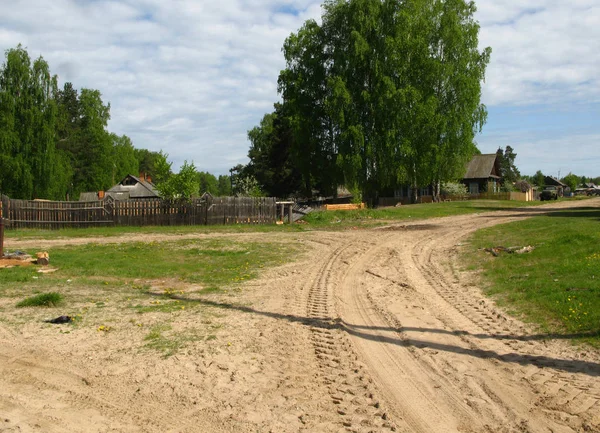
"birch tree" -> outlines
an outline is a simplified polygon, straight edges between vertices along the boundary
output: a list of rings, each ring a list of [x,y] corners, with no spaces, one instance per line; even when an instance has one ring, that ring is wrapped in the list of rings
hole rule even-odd
[[[417,188],[433,183],[439,196],[439,183],[457,178],[475,149],[474,136],[485,122],[486,110],[480,102],[481,86],[491,49],[477,50],[479,25],[473,18],[475,3],[462,0],[332,0],[325,3],[321,26],[310,20],[284,43],[286,66],[279,77],[279,89],[293,116],[301,168],[307,187],[316,185],[311,179],[317,176],[332,189],[338,184],[357,187],[368,197],[376,197],[379,190],[400,183],[412,184],[415,200]]]

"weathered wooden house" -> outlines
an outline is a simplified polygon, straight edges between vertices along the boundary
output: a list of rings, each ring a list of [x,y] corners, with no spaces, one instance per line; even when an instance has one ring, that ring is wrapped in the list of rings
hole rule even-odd
[[[500,162],[496,153],[492,154],[482,154],[474,156],[467,166],[466,172],[461,182],[467,186],[469,194],[479,194],[485,192],[492,193],[496,193],[500,191],[501,175]]]
[[[545,176],[544,181],[544,185],[547,186],[555,186],[557,190],[558,196],[560,197],[564,196],[564,193],[568,186],[559,180],[553,177],[549,176]]]
[[[160,198],[160,196],[149,176],[142,174],[138,177],[129,174],[118,183],[107,191],[91,192],[85,192],[80,194],[79,201],[87,201],[102,200],[107,197],[110,197],[116,200],[145,199],[154,198]]]
[[[106,196],[109,196],[116,200],[140,199],[159,198],[160,196],[150,178],[142,174],[138,177],[129,174],[116,185],[106,191]]]

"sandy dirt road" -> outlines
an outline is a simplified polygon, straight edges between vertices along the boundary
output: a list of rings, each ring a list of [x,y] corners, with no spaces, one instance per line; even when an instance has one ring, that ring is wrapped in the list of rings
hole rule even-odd
[[[202,299],[202,315],[183,313],[170,317],[175,331],[193,327],[211,327],[214,338],[195,341],[172,357],[163,358],[152,352],[138,350],[144,334],[121,317],[118,309],[109,312],[124,323],[105,335],[85,326],[66,334],[38,322],[21,323],[6,316],[9,303],[0,304],[0,432],[372,432],[600,432],[600,355],[591,350],[569,347],[568,342],[539,334],[498,308],[458,268],[456,261],[463,239],[476,229],[582,203],[562,203],[536,208],[437,219],[364,230],[267,235],[304,246],[305,252],[297,261],[269,271],[234,294]],[[244,234],[243,240],[262,239],[266,234]],[[600,207],[600,199],[585,201],[585,206]],[[115,242],[130,240],[110,238],[92,241]],[[57,240],[47,245],[68,244],[70,240]],[[25,247],[11,240],[7,248]]]

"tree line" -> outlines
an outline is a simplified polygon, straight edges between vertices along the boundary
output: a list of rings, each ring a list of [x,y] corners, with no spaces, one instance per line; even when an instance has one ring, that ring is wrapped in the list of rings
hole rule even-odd
[[[547,185],[546,176],[553,177],[545,174],[541,170],[537,170],[534,175],[522,175],[515,164],[516,154],[514,149],[509,144],[504,148],[500,147],[497,151],[497,156],[500,163],[500,174],[503,182],[502,189],[508,191],[518,190],[525,192],[532,187],[536,187],[540,190]],[[597,185],[600,183],[600,177],[592,178],[577,175],[570,172],[565,177],[558,179],[566,185],[573,191],[587,183],[593,183]]]
[[[438,196],[441,183],[458,179],[463,173],[465,165],[477,150],[473,139],[486,121],[487,110],[480,100],[482,83],[491,52],[490,48],[478,49],[479,24],[474,18],[475,2],[459,0],[327,0],[323,6],[322,24],[310,19],[286,40],[283,47],[286,66],[279,75],[278,88],[283,101],[274,105],[274,111],[265,115],[258,126],[249,131],[249,163],[241,170],[243,177],[254,177],[268,195],[334,195],[338,186],[344,185],[354,193],[371,199],[386,193],[401,184],[410,185],[415,195],[420,187],[431,185]]]
[[[107,126],[110,116],[110,103],[105,103],[99,90],[84,88],[78,91],[69,81],[59,88],[57,76],[51,74],[49,65],[41,56],[32,61],[26,49],[19,45],[5,52],[5,61],[0,69],[0,192],[13,198],[26,199],[42,198],[56,200],[77,199],[82,192],[107,190],[128,174],[137,175],[141,172],[150,175],[158,188],[171,196],[181,197],[182,192],[188,196],[209,191],[216,195],[231,195],[231,188],[229,176],[216,177],[208,172],[197,172],[193,164],[184,163],[183,173],[173,173],[167,153],[135,148],[130,137],[109,132]],[[184,185],[179,185],[180,180],[185,180]]]

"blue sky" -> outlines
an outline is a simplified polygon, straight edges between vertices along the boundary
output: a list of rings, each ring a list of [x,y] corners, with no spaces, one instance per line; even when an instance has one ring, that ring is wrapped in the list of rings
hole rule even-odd
[[[320,0],[222,0],[215,2],[200,0],[92,0],[0,0],[0,51],[23,43],[33,58],[43,54],[61,83],[71,81],[77,88],[88,87],[101,90],[105,102],[111,102],[110,132],[131,136],[135,146],[167,152],[177,169],[184,160],[193,161],[200,170],[224,175],[234,164],[247,162],[248,143],[246,134],[279,99],[276,87],[278,73],[285,66],[281,50],[284,39],[307,19],[321,17]],[[491,46],[493,50],[483,89],[483,101],[489,110],[488,123],[476,140],[482,153],[493,153],[499,147],[512,146],[517,153],[517,165],[523,174],[532,174],[539,169],[547,174],[564,176],[570,172],[587,176],[600,176],[600,0],[480,0],[476,17],[481,24],[480,47]]]

